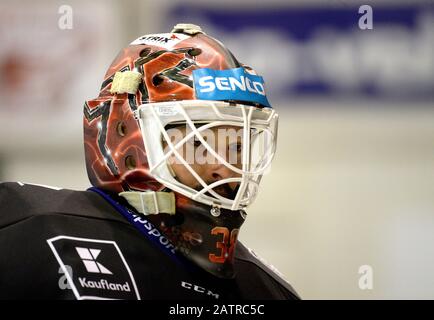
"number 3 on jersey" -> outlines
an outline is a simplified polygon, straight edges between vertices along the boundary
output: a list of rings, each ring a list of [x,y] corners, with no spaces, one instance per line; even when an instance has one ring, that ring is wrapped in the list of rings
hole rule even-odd
[[[216,241],[216,248],[221,250],[219,255],[211,253],[209,255],[209,260],[214,263],[225,263],[226,259],[232,260],[239,229],[233,229],[230,233],[227,227],[216,227],[211,230],[211,235],[218,235],[222,234],[223,236],[222,241]]]

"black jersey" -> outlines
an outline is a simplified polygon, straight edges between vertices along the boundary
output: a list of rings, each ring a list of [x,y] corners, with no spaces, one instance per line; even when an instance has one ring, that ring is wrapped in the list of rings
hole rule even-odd
[[[76,191],[64,189],[53,189],[42,186],[18,183],[0,183],[0,299],[204,299],[298,299],[297,295],[290,285],[263,263],[248,249],[239,242],[236,247],[235,262],[236,277],[232,279],[220,279],[192,265],[186,265],[184,260],[176,260],[147,238],[132,225],[109,203],[97,193],[90,191]]]

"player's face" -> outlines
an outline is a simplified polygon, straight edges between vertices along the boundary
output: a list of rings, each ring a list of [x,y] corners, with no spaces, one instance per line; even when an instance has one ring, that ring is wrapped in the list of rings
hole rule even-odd
[[[208,185],[212,183],[223,179],[240,177],[240,174],[235,172],[226,166],[206,148],[196,136],[193,136],[184,144],[177,149],[181,156],[191,167]],[[204,130],[201,133],[204,139],[216,153],[233,166],[238,168],[242,168],[242,128],[233,126],[219,126]],[[201,190],[202,186],[184,164],[173,154],[169,159],[169,164],[178,180],[182,183],[197,190]],[[214,188],[214,191],[225,197],[233,199],[239,182],[231,182]],[[184,126],[180,126],[168,130],[169,135],[174,145],[189,133],[190,129]],[[163,143],[164,147],[167,148],[167,144]]]

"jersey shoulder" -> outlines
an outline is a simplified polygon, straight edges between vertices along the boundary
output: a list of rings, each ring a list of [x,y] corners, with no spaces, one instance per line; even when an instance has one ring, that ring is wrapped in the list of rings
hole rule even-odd
[[[0,182],[0,228],[37,216],[44,215],[62,214],[70,216],[76,216],[102,219],[117,220],[125,223],[127,222],[118,215],[112,214],[113,208],[97,194],[91,191],[78,191],[42,185],[17,182]]]
[[[266,277],[270,281],[274,283],[283,291],[284,291],[289,299],[301,299],[293,287],[285,280],[283,275],[273,266],[269,264],[256,253],[251,249],[246,246],[240,242],[238,242],[235,257],[236,261],[245,265],[249,265],[249,267],[254,269],[258,273],[260,273]]]

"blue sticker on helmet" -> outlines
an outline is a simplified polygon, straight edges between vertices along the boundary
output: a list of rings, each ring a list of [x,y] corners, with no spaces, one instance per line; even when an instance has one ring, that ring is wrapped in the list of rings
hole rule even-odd
[[[240,67],[240,68],[221,70],[215,70],[207,68],[193,70],[193,75],[196,97],[197,99],[206,100],[236,100],[257,103],[267,107],[271,107],[266,97],[263,78],[260,76],[250,74],[246,72],[244,68]]]

